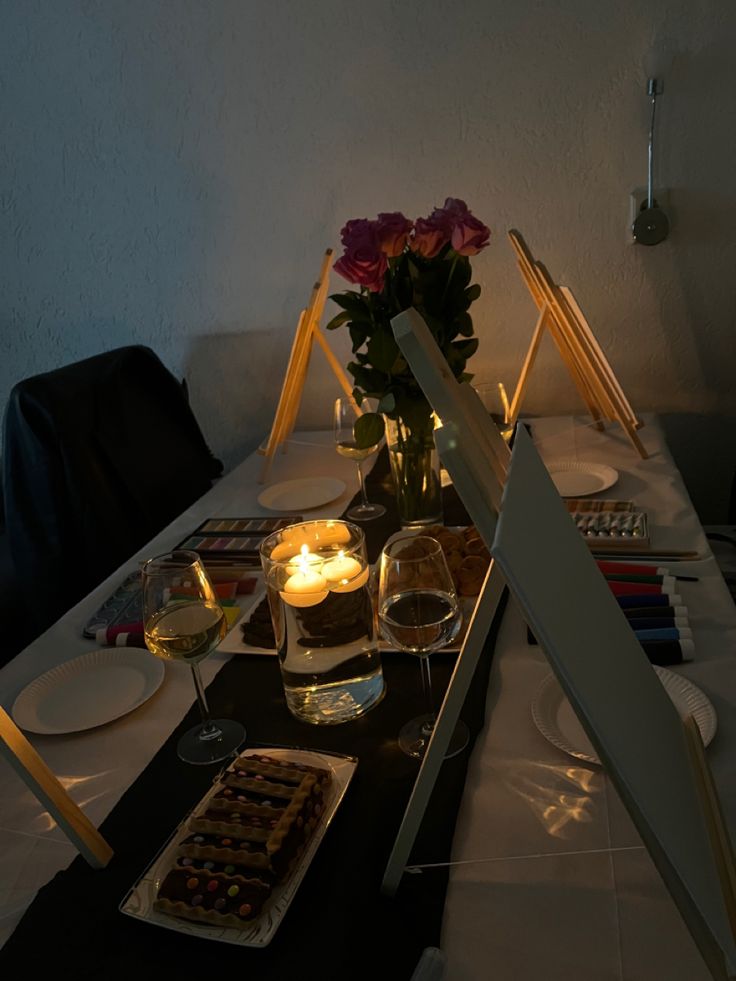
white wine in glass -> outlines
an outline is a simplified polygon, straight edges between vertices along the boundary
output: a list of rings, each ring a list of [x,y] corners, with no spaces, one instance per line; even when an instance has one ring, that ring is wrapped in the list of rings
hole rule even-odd
[[[461,628],[462,616],[453,581],[440,544],[428,536],[408,536],[389,543],[382,552],[379,584],[378,615],[381,632],[386,640],[398,650],[416,655],[420,661],[427,712],[405,724],[399,732],[399,747],[408,755],[422,759],[432,736],[436,717],[431,682],[429,654],[453,641]],[[467,746],[469,734],[464,723],[458,722],[449,744],[446,759],[455,755]]]
[[[355,439],[354,428],[356,417],[356,409],[353,401],[346,398],[339,398],[335,400],[334,415],[334,434],[336,450],[341,455],[356,462],[358,471],[361,499],[361,503],[349,509],[346,513],[346,517],[352,520],[369,520],[385,514],[385,506],[368,502],[362,466],[363,462],[378,450],[379,444],[367,447],[358,447]],[[373,412],[368,400],[364,400],[363,405]]]
[[[221,761],[233,755],[245,738],[245,728],[234,720],[211,720],[198,664],[216,648],[227,632],[227,622],[213,586],[197,554],[184,549],[152,558],[144,565],[142,574],[143,584],[144,633],[147,649],[160,658],[187,663],[191,667],[202,723],[183,735],[177,747],[178,755],[183,761],[196,764],[207,764]]]

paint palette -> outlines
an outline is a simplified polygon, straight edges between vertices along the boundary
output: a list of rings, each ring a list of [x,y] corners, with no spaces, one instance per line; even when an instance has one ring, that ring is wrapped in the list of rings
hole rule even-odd
[[[278,518],[253,517],[231,518],[209,518],[176,547],[196,551],[205,562],[209,559],[222,559],[247,562],[253,564],[259,563],[259,549],[264,537],[302,520],[301,515]]]

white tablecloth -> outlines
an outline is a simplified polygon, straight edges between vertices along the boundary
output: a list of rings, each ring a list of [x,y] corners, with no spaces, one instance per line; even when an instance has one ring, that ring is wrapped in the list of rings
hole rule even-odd
[[[530,701],[548,671],[542,652],[526,643],[526,629],[512,601],[501,628],[488,696],[487,726],[473,753],[458,823],[443,933],[450,981],[557,978],[697,981],[708,976],[626,813],[600,768],[581,765],[546,742],[531,722]],[[730,827],[736,818],[736,780],[730,747],[736,738],[736,611],[654,419],[640,433],[652,457],[642,462],[620,432],[597,433],[581,419],[555,418],[533,421],[533,435],[544,457],[604,462],[620,470],[619,483],[601,496],[632,499],[651,513],[653,543],[660,548],[697,549],[705,559],[677,566],[700,581],[678,585],[691,614],[697,661],[679,669],[708,693],[718,712],[719,730],[709,752]],[[166,664],[166,682],[151,700],[124,718],[100,729],[77,735],[33,738],[34,744],[97,826],[144,768],[193,702],[192,683],[187,669]],[[0,701],[8,710],[23,687],[46,669],[95,647],[80,637],[82,624],[139,560],[173,546],[207,516],[268,514],[257,503],[261,458],[253,455],[0,672]],[[37,889],[74,858],[73,850],[8,766],[0,765],[0,941],[6,939]],[[341,498],[309,514],[318,517],[340,514],[357,486],[354,466],[334,453],[330,434],[301,434],[285,455],[277,455],[270,481],[308,474],[342,477],[349,486]],[[217,653],[202,666],[207,682],[227,657]]]

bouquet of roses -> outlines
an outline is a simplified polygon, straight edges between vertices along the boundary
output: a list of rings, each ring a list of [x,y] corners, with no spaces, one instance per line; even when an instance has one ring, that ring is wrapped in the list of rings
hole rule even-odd
[[[330,296],[341,310],[327,325],[328,330],[348,325],[355,359],[347,365],[355,381],[354,393],[358,404],[366,397],[379,399],[378,413],[365,413],[356,421],[355,436],[359,446],[371,446],[380,441],[384,431],[384,417],[402,422],[415,439],[425,441],[432,428],[432,411],[393,338],[390,321],[401,311],[414,306],[426,321],[456,378],[465,381],[473,377],[465,372],[466,363],[479,347],[469,309],[481,292],[479,284],[471,285],[470,257],[476,255],[489,243],[490,229],[475,217],[462,200],[448,198],[442,208],[435,209],[428,217],[411,221],[399,212],[379,214],[377,220],[359,219],[349,220],[340,233],[345,252],[333,266],[340,275],[359,288]]]

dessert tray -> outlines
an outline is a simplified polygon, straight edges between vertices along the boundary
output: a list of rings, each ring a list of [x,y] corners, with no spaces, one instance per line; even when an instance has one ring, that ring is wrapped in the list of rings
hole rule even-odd
[[[269,759],[271,763],[302,769],[318,767],[329,775],[321,801],[321,812],[303,848],[284,879],[276,884],[257,915],[250,919],[238,921],[234,915],[222,915],[223,924],[186,918],[160,909],[159,891],[168,874],[173,870],[185,877],[198,877],[202,884],[197,886],[205,894],[215,881],[226,879],[225,875],[217,873],[217,864],[211,873],[206,866],[177,866],[177,859],[187,847],[184,841],[192,839],[192,830],[206,821],[204,814],[213,804],[211,800],[222,793],[225,779],[237,777],[238,759],[216,778],[214,785],[178,826],[158,854],[118,906],[122,913],[164,928],[212,940],[248,947],[265,947],[271,942],[343,798],[357,766],[357,758],[326,752],[287,748],[256,748],[245,751],[239,758]],[[221,895],[233,895],[225,887],[231,882],[244,884],[242,875],[235,874],[222,883]],[[196,895],[192,894],[190,906],[195,906]]]

